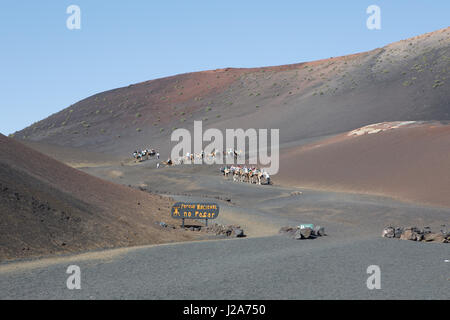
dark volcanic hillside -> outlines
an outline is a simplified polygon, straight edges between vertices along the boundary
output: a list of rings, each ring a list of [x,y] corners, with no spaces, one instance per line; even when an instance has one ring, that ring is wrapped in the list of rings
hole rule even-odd
[[[16,138],[37,141],[69,147],[78,147],[118,154],[128,153],[138,147],[152,146],[160,149],[164,152],[170,150],[169,137],[172,130],[180,127],[191,128],[194,120],[204,120],[204,126],[223,128],[251,127],[260,128],[280,128],[280,142],[292,142],[307,138],[343,132],[372,123],[401,120],[450,120],[450,27],[438,31],[395,43],[369,52],[348,56],[286,66],[249,69],[225,69],[185,74],[145,82],[97,94],[81,101],[15,134]]]
[[[189,235],[161,229],[155,223],[161,219],[167,219],[170,213],[170,200],[98,179],[56,161],[13,140],[0,135],[0,261],[4,260],[58,253],[77,252],[95,249],[143,244],[158,243],[189,239]]]

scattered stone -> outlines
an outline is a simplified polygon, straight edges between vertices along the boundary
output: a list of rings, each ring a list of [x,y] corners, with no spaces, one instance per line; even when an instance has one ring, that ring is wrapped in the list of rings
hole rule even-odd
[[[445,243],[446,239],[442,233],[433,233],[432,232],[425,234],[423,237],[423,241],[428,242],[438,242]]]
[[[300,229],[300,231],[302,238],[307,239],[311,238],[313,231],[311,228],[302,228],[304,229]]]
[[[397,227],[395,228],[394,237],[399,239],[400,238],[402,233],[404,232],[403,228]]]
[[[382,237],[389,238],[394,238],[395,236],[395,229],[392,227],[387,227],[383,229],[382,233]]]
[[[437,233],[432,232],[429,227],[425,227],[424,229],[420,229],[416,227],[409,227],[405,228],[388,226],[389,227],[384,228],[382,233],[382,237],[391,238],[395,238],[403,240],[418,241],[431,242],[450,243],[450,233],[441,230],[441,232]]]
[[[402,234],[401,233],[400,239],[405,240],[417,241],[421,241],[423,238],[423,231],[415,227],[409,227],[407,228],[406,228]]]
[[[238,228],[234,228],[233,231],[234,236],[237,237],[244,237],[244,231],[242,229]]]
[[[299,229],[297,229],[293,237],[295,240],[301,240],[302,238],[301,230]]]
[[[317,225],[319,226],[315,226],[313,231],[313,235],[318,236],[324,236],[325,234],[324,227]]]
[[[207,232],[210,233],[215,233],[216,235],[220,235],[230,237],[245,237],[245,235],[244,231],[240,226],[236,225],[229,225],[227,226],[215,223],[215,224],[209,226],[203,229]]]
[[[280,227],[279,233],[281,234],[285,234],[292,238],[296,240],[305,239],[313,239],[317,237],[324,236],[325,236],[325,234],[324,227],[320,226],[306,225],[300,225],[302,226],[295,227],[285,226],[281,228]]]

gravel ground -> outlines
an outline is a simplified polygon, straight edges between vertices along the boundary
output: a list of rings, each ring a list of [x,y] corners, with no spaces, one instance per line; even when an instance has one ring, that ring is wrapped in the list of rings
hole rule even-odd
[[[0,299],[450,299],[450,263],[444,261],[450,257],[447,244],[426,244],[378,238],[358,241],[333,241],[331,236],[311,240],[297,241],[279,235],[268,237],[177,244],[136,249],[109,260],[60,261],[56,264],[15,272],[0,270]],[[81,290],[67,290],[66,285],[66,268],[73,263],[81,267]],[[381,290],[369,290],[365,284],[369,276],[366,272],[369,265],[378,265],[381,270]]]
[[[148,167],[148,174],[144,174],[146,167],[121,168],[125,171],[123,183],[145,184],[161,193],[174,196],[175,200],[202,201],[217,201],[221,209],[217,223],[241,224],[249,237],[241,239],[230,239],[151,246],[90,253],[86,255],[0,265],[0,299],[450,299],[450,262],[449,244],[425,243],[380,238],[382,228],[388,224],[430,226],[435,228],[449,220],[450,209],[424,206],[374,196],[295,189],[278,186],[256,186],[224,180],[212,167],[168,168],[157,171]],[[323,225],[328,235],[314,240],[294,240],[277,233],[280,227],[310,222]],[[68,265],[78,265],[81,269],[81,290],[67,290],[66,285]],[[381,268],[381,290],[368,290],[366,283],[368,278],[367,269],[372,264]]]

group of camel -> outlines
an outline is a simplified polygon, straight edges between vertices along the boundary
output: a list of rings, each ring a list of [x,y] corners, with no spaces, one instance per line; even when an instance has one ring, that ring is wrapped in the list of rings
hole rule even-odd
[[[145,150],[134,151],[133,153],[133,157],[135,160],[135,162],[139,162],[150,159],[148,158],[156,155],[158,158],[159,160],[159,153],[156,152],[155,149],[143,149]]]
[[[227,153],[226,151],[222,152],[216,151],[211,151],[213,152],[207,154],[202,150],[201,152],[197,153],[186,153],[186,155],[179,158],[174,161],[170,159],[167,160],[169,161],[164,161],[163,164],[174,165],[180,165],[190,163],[194,163],[195,160],[201,160],[202,162],[205,160],[212,163],[215,159],[219,158],[223,154],[224,157],[234,157],[234,159],[237,159],[240,155],[240,153],[239,153],[235,150],[230,149]]]
[[[243,166],[230,166],[226,166],[219,168],[224,177],[228,177],[231,176],[235,182],[243,182],[261,185],[263,184],[270,185],[272,184],[270,176],[266,171],[259,168]],[[210,154],[206,154],[202,151],[199,153],[186,153],[186,155],[179,158],[174,161],[170,158],[166,161],[162,161],[162,164],[168,166],[181,165],[191,163],[195,163],[196,159],[203,161],[204,160],[211,160],[221,156],[222,153],[214,151]],[[227,152],[223,151],[223,157],[233,157],[236,161],[241,153],[231,149]],[[157,166],[159,169],[159,162]]]
[[[270,179],[270,175],[265,171],[258,168],[250,168],[238,166],[226,166],[219,169],[225,178],[232,176],[234,182],[243,182],[261,185],[263,180],[265,180],[265,184],[269,185],[272,184]]]

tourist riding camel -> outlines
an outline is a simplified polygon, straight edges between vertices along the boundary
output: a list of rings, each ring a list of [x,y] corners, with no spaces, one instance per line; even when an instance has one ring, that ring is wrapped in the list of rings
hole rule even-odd
[[[159,154],[158,152],[157,154],[155,149],[152,149],[148,148],[150,149],[138,150],[140,151],[135,150],[132,155],[135,160],[135,162],[140,162],[144,160],[144,159],[147,160],[150,158],[148,157],[152,157],[156,155],[159,160]]]

